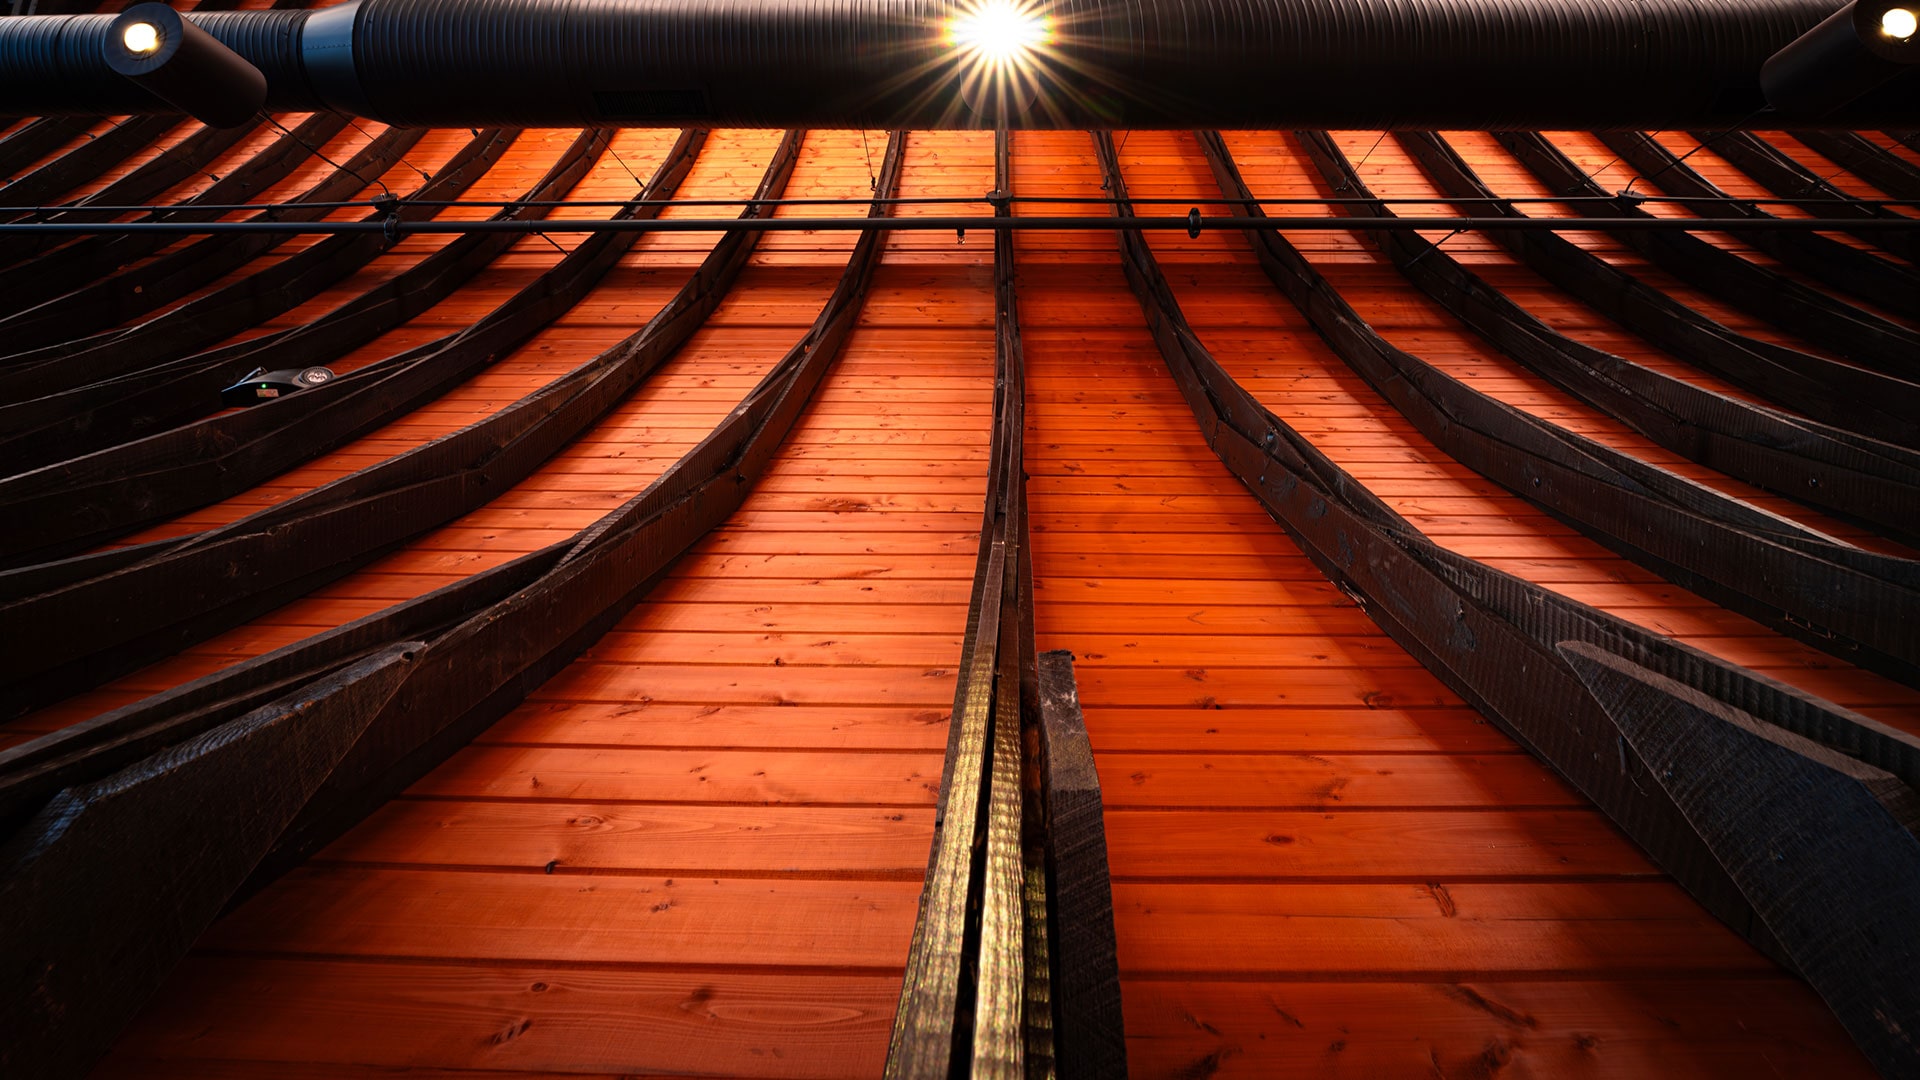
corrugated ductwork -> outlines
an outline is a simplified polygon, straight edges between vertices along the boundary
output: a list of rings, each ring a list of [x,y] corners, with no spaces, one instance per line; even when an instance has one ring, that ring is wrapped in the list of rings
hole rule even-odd
[[[1759,71],[1767,58],[1833,12],[1829,0],[1585,0],[1579,3],[1501,0],[1056,0],[1035,10],[1051,19],[1055,39],[1026,58],[1038,92],[1011,124],[1023,127],[1540,127],[1725,126],[1760,121]],[[305,12],[227,13],[193,19],[268,74],[274,108],[311,108],[318,90],[332,106],[401,124],[717,123],[762,126],[979,127],[1001,119],[970,107],[959,90],[967,57],[942,37],[959,6],[947,0],[813,0],[775,5],[747,0],[361,0],[351,16],[337,8],[313,16],[329,33],[328,55],[340,61],[340,37],[351,35],[351,60],[311,79],[297,42],[309,16]],[[96,58],[105,20],[57,16],[0,22],[0,99],[21,112],[140,111],[154,106],[113,77]],[[1831,124],[1912,120],[1917,91],[1909,78],[1828,118]]]
[[[0,98],[8,108],[35,115],[146,113],[168,111],[172,107],[110,70],[104,58],[113,15],[76,15],[72,16],[27,16],[0,19]],[[303,112],[327,106],[309,89],[300,53],[301,31],[310,11],[269,11],[182,13],[185,18],[259,69],[268,78],[272,108]]]

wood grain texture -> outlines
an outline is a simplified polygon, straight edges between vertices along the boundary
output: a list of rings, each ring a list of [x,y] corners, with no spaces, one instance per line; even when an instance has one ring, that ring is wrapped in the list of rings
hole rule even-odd
[[[757,492],[592,650],[415,788],[214,928],[96,1075],[186,1077],[870,1076],[880,1073],[926,860],[985,488],[993,387],[991,250],[980,239],[928,233],[893,238],[848,347]],[[1040,647],[1073,649],[1103,810],[1130,1062],[1136,1076],[1855,1075],[1868,1067],[1815,996],[1711,920],[1598,814],[1411,660],[1317,572],[1208,451],[1155,350],[1105,234],[1019,235],[1027,372],[1026,450]],[[1238,380],[1439,543],[1908,730],[1920,730],[1920,695],[1779,638],[1632,565],[1442,455],[1340,364],[1262,275],[1237,235],[1150,238],[1193,325]],[[850,233],[770,234],[725,304],[660,375],[521,485],[346,579],[129,678],[0,730],[0,747],[330,628],[572,535],[658,476],[729,411],[814,318],[853,246]],[[715,241],[709,234],[649,235],[568,315],[440,401],[269,483],[145,533],[180,536],[275,504],[496,412],[642,325]],[[1389,338],[1515,407],[1854,542],[1872,537],[1679,460],[1517,369],[1426,302],[1354,235],[1311,232],[1291,238]],[[1445,247],[1557,330],[1719,393],[1736,393],[1569,300],[1476,235]],[[350,368],[472,323],[577,242],[527,237],[447,301],[342,361]],[[903,193],[972,197],[992,186],[990,136],[914,135]],[[1099,198],[1099,174],[1083,133],[1017,135],[1014,186],[1022,194]],[[885,135],[826,131],[809,136],[789,194],[864,197]],[[1134,194],[1191,196],[1213,184],[1190,136],[1137,132],[1116,141]],[[682,190],[688,196],[744,195],[771,153],[773,132],[716,131]],[[1237,133],[1228,140],[1260,195],[1318,196],[1315,178],[1283,133]],[[1635,277],[1759,340],[1801,343],[1676,281],[1607,236],[1570,234]],[[415,236],[248,338],[311,320],[416,264],[446,241]],[[1334,137],[1383,195],[1431,195],[1390,137],[1343,131]],[[508,198],[534,182],[574,133],[529,130],[472,194]],[[1503,195],[1541,191],[1488,135],[1447,134]],[[1631,177],[1587,136],[1554,134],[1555,143],[1618,188]],[[1874,190],[1790,137],[1767,140],[1856,195]],[[619,198],[634,181],[609,157],[573,193]],[[638,172],[671,134],[625,132],[615,149]],[[432,131],[407,158],[432,170],[465,136]],[[398,166],[383,179],[400,191],[418,176]]]
[[[1080,690],[1105,797],[1130,1059],[1139,1075],[1495,1075],[1512,1062],[1573,1075],[1631,1074],[1650,1051],[1680,1075],[1732,1075],[1752,1066],[1757,1042],[1854,1071],[1865,1065],[1809,994],[1705,913],[1559,780],[1484,726],[1323,580],[1210,454],[1164,367],[1105,240],[1035,235],[1022,268],[1033,386],[1053,396],[1030,412],[1029,448],[1041,643],[1081,654]],[[1779,658],[1757,627],[1656,580],[1447,460],[1352,376],[1262,275],[1237,235],[1149,236],[1178,297],[1206,344],[1254,394],[1442,544],[1518,571],[1631,619]],[[1452,330],[1355,237],[1317,232],[1290,237],[1402,345],[1537,395]],[[1212,178],[1189,136],[1135,131],[1124,140],[1121,161],[1133,194],[1153,197],[1209,190]],[[1101,180],[1086,136],[1021,134],[1023,193],[1094,195]],[[1686,972],[1763,988],[1791,1023],[1748,1029],[1737,1009],[1688,1009],[1684,996],[1662,999],[1677,1018],[1627,1003]],[[1229,137],[1261,196],[1315,195],[1313,176],[1277,133]],[[1583,988],[1535,1040],[1541,1022],[1449,986],[1519,986],[1543,1004],[1568,985]],[[1583,431],[1595,423],[1552,406],[1549,418]],[[1606,1041],[1582,1042],[1588,1022]]]
[[[206,937],[167,1013],[125,1040],[114,1063],[135,1074],[224,1060],[226,1070],[280,1072],[279,1062],[352,1069],[659,1072],[708,1075],[851,1076],[878,1072],[921,888],[977,535],[993,377],[990,300],[975,291],[986,247],[889,245],[848,346],[782,448],[770,482],[681,560],[609,635],[466,749],[291,875],[235,911]],[[290,608],[173,663],[221,663],[369,605],[383,606],[572,534],[638,491],[715,426],[808,326],[846,264],[850,236],[770,235],[710,322],[650,382],[539,471],[484,507]],[[545,338],[517,354],[536,366],[495,369],[462,406],[468,416],[537,386],[652,315],[651,238]],[[810,133],[788,194],[865,196],[859,132]],[[991,173],[991,138],[951,135],[910,142],[902,195]],[[711,195],[753,184],[773,143],[756,132],[716,132],[683,190]],[[334,1045],[314,1023],[230,1005],[259,979],[300,988],[315,1016],[362,1016],[365,1042]],[[434,434],[431,417],[378,432],[333,467],[352,467]],[[874,445],[886,465],[845,466],[834,454],[845,445]],[[183,1016],[218,1032],[186,1045],[169,1037]],[[939,363],[937,388],[922,400],[921,358]],[[673,268],[704,249],[670,247],[658,254]],[[623,1035],[604,1026],[610,1008],[631,1020]],[[524,1017],[492,1015],[509,998]]]

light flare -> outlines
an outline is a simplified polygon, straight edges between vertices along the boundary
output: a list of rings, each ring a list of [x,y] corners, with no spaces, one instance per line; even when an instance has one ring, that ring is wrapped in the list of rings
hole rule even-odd
[[[965,50],[987,63],[996,66],[1016,63],[1037,47],[1051,44],[1053,40],[1053,19],[1008,0],[985,0],[947,22],[944,40],[948,45]]]
[[[126,26],[123,32],[123,43],[130,52],[140,56],[152,53],[159,48],[160,40],[158,28],[149,22],[134,22]]]
[[[1893,7],[1884,12],[1881,18],[1881,31],[1887,36],[1896,40],[1905,41],[1913,37],[1920,28],[1920,19],[1914,11],[1901,7]]]

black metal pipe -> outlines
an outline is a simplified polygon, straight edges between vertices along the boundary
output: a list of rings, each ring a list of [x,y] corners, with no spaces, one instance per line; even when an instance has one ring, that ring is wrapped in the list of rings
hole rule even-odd
[[[1135,205],[1222,206],[1370,206],[1446,202],[1458,205],[1503,207],[1533,204],[1574,205],[1585,203],[1614,204],[1624,197],[1637,205],[1730,206],[1743,215],[1748,207],[1784,206],[1802,208],[1837,207],[1850,216],[1858,210],[1879,211],[1897,207],[1920,208],[1920,199],[1864,199],[1843,195],[1804,198],[1715,195],[1666,196],[1635,193],[1630,196],[1465,196],[1438,200],[1423,196],[1373,198],[1301,197],[1230,199],[1197,195],[1181,197],[1140,197],[1125,201]],[[1119,205],[1123,200],[1085,196],[1022,196],[989,193],[978,196],[919,196],[875,201],[856,197],[802,197],[767,200],[744,198],[688,198],[653,202],[598,199],[518,200],[513,199],[401,200],[400,204],[413,209],[522,206],[555,209],[616,208],[631,205],[655,205],[679,207],[739,207],[911,205]],[[386,201],[364,199],[324,202],[191,203],[196,213],[277,213],[291,210],[380,209]],[[106,215],[173,213],[187,204],[112,205],[88,201],[87,211]],[[28,216],[67,213],[73,208],[65,203],[10,207],[12,211]]]
[[[1754,122],[1764,110],[1761,65],[1833,12],[1832,0],[1098,0],[1037,0],[1032,13],[1050,20],[1050,41],[1033,46],[1016,69],[969,80],[974,57],[948,33],[962,0],[455,0],[354,0],[317,11],[224,12],[186,17],[267,75],[271,108],[302,111],[324,106],[400,124],[851,126],[924,128],[1318,127],[1473,128],[1734,126]],[[116,79],[100,58],[107,16],[31,16],[0,20],[0,101],[21,113],[125,113],[161,110],[164,104]],[[1896,85],[1823,117],[1835,125],[1908,127],[1920,119],[1912,89]]]
[[[1770,232],[1920,232],[1920,219],[1717,218],[1443,217],[1404,217],[1389,219],[1317,216],[1207,216],[1196,213],[1179,216],[1136,217],[1123,224],[1111,217],[1053,216],[998,218],[988,215],[901,217],[887,224],[894,231],[1035,230],[1056,231],[1183,230],[1193,234],[1209,229],[1389,232],[1407,230],[1616,232],[1713,232],[1730,230]],[[384,233],[397,237],[420,234],[657,232],[784,231],[856,231],[874,227],[865,217],[745,218],[478,220],[232,221],[38,222],[0,223],[0,233],[128,234],[153,232],[182,234],[255,233],[319,234]]]

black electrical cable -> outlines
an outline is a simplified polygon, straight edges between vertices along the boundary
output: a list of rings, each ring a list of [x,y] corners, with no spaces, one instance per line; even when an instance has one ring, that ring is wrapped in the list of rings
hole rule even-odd
[[[397,198],[379,176],[371,181],[357,172],[332,160],[316,147],[279,122],[275,117],[263,110],[260,115],[277,130],[294,140],[320,160],[337,170],[347,172],[362,182],[363,186],[378,185],[389,200]],[[284,209],[284,206],[274,206],[269,209]]]
[[[1683,163],[1696,153],[1707,148],[1714,142],[1737,130],[1744,129],[1745,125],[1767,109],[1763,108],[1751,114],[1734,127],[1726,129],[1712,135],[1705,141],[1697,142],[1696,146],[1663,165],[1653,173],[1645,176],[1636,175],[1619,194],[1623,198],[1638,198],[1632,194],[1633,185],[1643,178],[1653,183],[1659,176]],[[1656,142],[1659,130],[1646,135],[1649,142]]]

